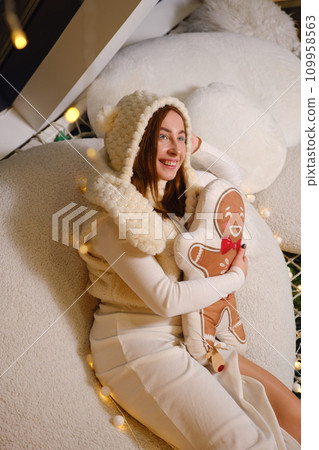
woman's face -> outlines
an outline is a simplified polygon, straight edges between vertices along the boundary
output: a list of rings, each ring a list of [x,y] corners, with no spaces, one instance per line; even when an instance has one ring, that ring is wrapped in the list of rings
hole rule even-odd
[[[174,179],[185,157],[186,149],[186,136],[183,119],[178,113],[173,110],[170,110],[165,117],[161,124],[157,147],[156,169],[159,179],[168,181]]]

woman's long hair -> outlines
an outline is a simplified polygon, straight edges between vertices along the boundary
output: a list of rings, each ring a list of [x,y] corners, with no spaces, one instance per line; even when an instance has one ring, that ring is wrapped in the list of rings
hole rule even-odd
[[[185,210],[185,195],[182,195],[186,189],[181,165],[174,179],[167,181],[164,193],[162,200],[159,199],[158,184],[159,179],[156,168],[157,148],[161,125],[165,117],[170,110],[177,112],[183,119],[179,110],[172,106],[166,105],[155,112],[149,121],[140,143],[140,147],[133,166],[133,170],[132,183],[142,195],[145,195],[149,186],[155,203],[155,210],[166,215],[170,212],[174,212],[175,216],[183,217]]]

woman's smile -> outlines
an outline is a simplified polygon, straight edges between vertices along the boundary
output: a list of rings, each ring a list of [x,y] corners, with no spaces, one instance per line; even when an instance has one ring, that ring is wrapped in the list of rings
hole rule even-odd
[[[164,160],[160,160],[161,163],[169,169],[175,169],[177,164],[178,164],[178,160],[172,160],[166,159]]]
[[[165,117],[161,125],[157,146],[157,153],[156,168],[159,179],[164,180],[171,180],[175,178],[177,172],[181,166],[185,156],[186,150],[186,136],[184,124],[182,117],[178,113],[173,110],[170,110]]]

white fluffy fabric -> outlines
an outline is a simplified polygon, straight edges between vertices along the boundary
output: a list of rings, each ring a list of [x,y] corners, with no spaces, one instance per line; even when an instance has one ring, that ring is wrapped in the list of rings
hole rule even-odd
[[[128,427],[122,431],[116,430],[109,420],[119,412],[110,401],[103,402],[98,395],[100,387],[86,361],[88,350],[88,337],[96,301],[88,293],[84,294],[87,278],[86,267],[74,248],[62,244],[61,217],[59,223],[59,242],[52,241],[52,215],[72,202],[87,207],[85,199],[77,186],[77,178],[85,176],[93,169],[82,159],[87,147],[101,148],[103,140],[90,139],[56,143],[40,146],[1,162],[1,224],[2,234],[1,257],[1,303],[0,326],[1,366],[0,448],[91,448],[102,449],[135,448],[136,442]],[[289,280],[281,252],[273,240],[271,232],[253,208],[247,207],[249,230],[254,237],[247,249],[250,262],[250,274],[245,286],[238,294],[238,301],[243,317],[249,319],[250,325],[245,324],[250,345],[249,354],[252,359],[267,368],[291,388],[294,356],[294,322]],[[144,427],[126,415],[141,448],[168,449],[167,445]]]
[[[293,19],[271,0],[203,0],[203,4],[196,8],[188,18],[181,22],[177,28],[172,32],[176,33],[199,32],[222,31],[229,31],[257,37],[263,39],[271,41],[286,48],[298,56],[300,55],[300,42],[298,38],[297,31]]]
[[[244,325],[247,341],[247,350],[245,356],[266,369],[276,376],[291,389],[291,383],[294,373],[295,349],[295,327],[293,305],[290,280],[288,275],[288,271],[283,255],[271,230],[251,203],[245,202],[245,227],[243,237],[247,245],[246,254],[249,262],[248,275],[245,283],[241,289],[236,292],[236,300],[241,319]],[[205,181],[201,176],[200,181],[204,184],[210,182],[215,177],[206,173]]]
[[[0,369],[0,449],[32,448],[65,449],[85,448],[90,449],[129,449],[138,447],[135,439],[126,424],[123,430],[116,429],[111,422],[112,417],[120,413],[110,400],[102,401],[99,396],[100,385],[86,360],[89,349],[88,335],[97,301],[86,292],[87,268],[74,248],[62,244],[62,217],[59,221],[59,243],[52,240],[52,215],[72,202],[86,207],[87,203],[77,185],[77,178],[88,174],[91,169],[82,157],[87,147],[101,148],[103,140],[86,140],[49,144],[31,149],[24,153],[0,162],[1,178],[1,212],[0,216],[2,235],[1,256]],[[170,449],[168,445],[126,414],[129,424],[143,449]]]
[[[249,263],[248,275],[245,284],[236,294],[237,305],[245,329],[247,340],[247,351],[245,356],[265,368],[275,375],[289,387],[288,380],[293,378],[294,372],[295,350],[295,337],[296,333],[294,319],[293,304],[290,281],[288,275],[288,270],[281,251],[270,229],[251,204],[245,203],[246,215],[246,230],[252,238],[246,237],[247,249],[246,253]],[[282,377],[284,373],[287,378]]]
[[[288,147],[298,144],[300,140],[300,60],[289,51],[271,42],[235,33],[191,33],[171,35],[140,42],[124,48],[117,53],[101,74],[92,84],[88,91],[88,115],[93,128],[96,115],[104,105],[115,105],[122,96],[133,92],[138,89],[144,89],[157,94],[175,96],[183,100],[199,87],[205,87],[214,82],[220,82],[236,87],[271,114],[281,129]],[[97,136],[103,137],[96,129]]]
[[[284,251],[301,254],[301,199],[300,168],[301,156],[300,145],[288,149],[286,162],[280,176],[269,188],[257,194],[254,206],[260,210],[267,207],[270,211],[270,216],[265,220],[274,233],[283,238],[280,246]]]
[[[280,129],[271,115],[264,111],[262,107],[251,100],[236,87],[222,83],[212,83],[207,87],[199,88],[185,99],[185,104],[188,109],[192,121],[194,133],[226,153],[241,167],[243,174],[243,182],[241,187],[245,194],[259,192],[270,186],[281,172],[286,158],[286,147],[284,138]]]

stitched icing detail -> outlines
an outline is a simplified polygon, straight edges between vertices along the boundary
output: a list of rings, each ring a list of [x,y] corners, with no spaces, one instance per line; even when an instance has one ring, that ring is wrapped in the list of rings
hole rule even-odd
[[[202,255],[203,251],[203,249],[201,246],[199,249],[199,252],[194,262],[195,265],[196,263],[197,265],[198,261]]]
[[[227,305],[221,313],[220,318],[216,326],[217,327],[220,323],[226,311],[228,315],[229,324],[228,327],[229,330],[239,342],[243,344],[246,343],[246,338],[244,329],[243,328],[244,337],[245,335],[244,339],[241,339],[236,332],[235,329],[241,325],[242,327],[242,322],[240,321],[239,316],[237,316],[239,320],[233,326],[231,312],[229,307]]]
[[[207,250],[212,251],[218,253],[219,249],[202,244],[200,242],[196,242],[190,246],[188,253],[188,258],[191,264],[202,271],[204,274],[206,278],[210,276],[208,270],[203,266],[199,264],[198,263],[202,255],[204,250]],[[199,248],[199,252],[197,254],[195,259],[193,258],[191,254],[192,250],[196,249],[197,246]]]

